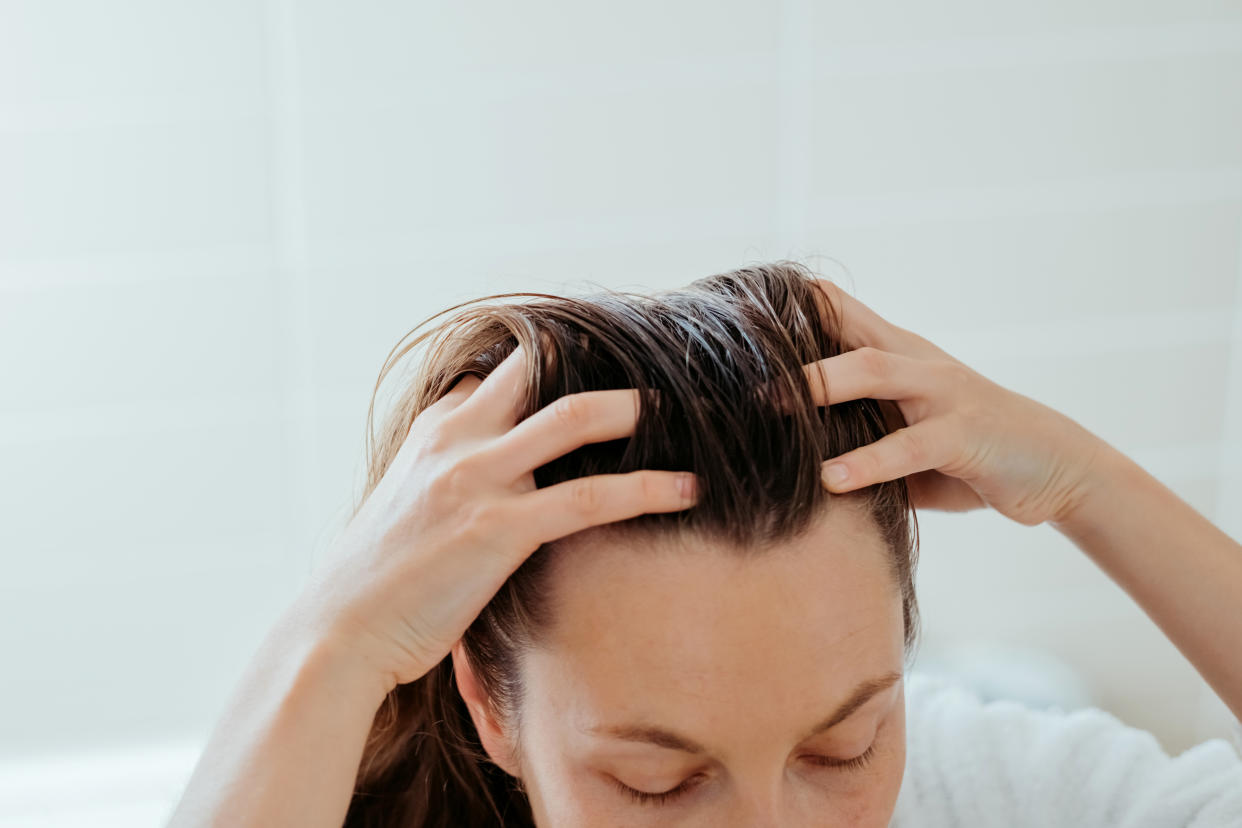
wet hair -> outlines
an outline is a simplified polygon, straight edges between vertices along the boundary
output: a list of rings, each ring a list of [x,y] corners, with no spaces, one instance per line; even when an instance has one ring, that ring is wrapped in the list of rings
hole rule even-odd
[[[917,638],[917,608],[913,580],[918,545],[917,524],[904,477],[842,495],[829,495],[820,483],[821,461],[874,441],[907,424],[895,404],[870,398],[817,407],[801,366],[850,350],[841,330],[840,312],[814,284],[815,275],[796,262],[775,262],[698,279],[684,288],[644,295],[606,290],[577,298],[536,293],[500,294],[449,308],[411,331],[441,321],[389,354],[375,389],[408,352],[423,347],[422,362],[398,393],[378,435],[373,432],[375,395],[368,416],[368,483],[354,513],[391,464],[414,419],[466,375],[485,377],[520,344],[527,355],[529,378],[519,420],[570,392],[638,388],[642,407],[632,437],[581,447],[533,471],[537,487],[584,476],[649,468],[695,472],[699,480],[699,501],[680,512],[641,515],[612,525],[610,531],[671,533],[691,531],[748,554],[760,554],[767,545],[799,535],[831,502],[860,502],[887,544],[893,577],[902,597],[907,658]],[[534,826],[522,784],[488,760],[455,682],[450,656],[422,677],[394,688],[376,713],[361,762],[345,825],[415,828],[488,825]],[[464,634],[463,649],[487,698],[506,716],[521,705],[518,658],[547,621],[543,603],[548,559],[554,544],[545,544],[517,569]]]

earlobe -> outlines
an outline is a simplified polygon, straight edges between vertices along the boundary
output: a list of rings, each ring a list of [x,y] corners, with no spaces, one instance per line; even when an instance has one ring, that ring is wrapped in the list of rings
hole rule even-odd
[[[511,775],[520,778],[512,747],[505,732],[503,725],[482,688],[464,651],[462,642],[458,641],[451,650],[451,655],[457,688],[468,709],[482,745],[492,762]]]

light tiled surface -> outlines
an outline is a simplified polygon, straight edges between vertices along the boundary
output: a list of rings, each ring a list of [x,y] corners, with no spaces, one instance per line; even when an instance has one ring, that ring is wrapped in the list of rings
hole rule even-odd
[[[360,477],[365,403],[387,349],[417,321],[450,303],[497,290],[666,287],[759,259],[802,257],[897,322],[926,335],[997,380],[1065,411],[1130,453],[1235,536],[1242,536],[1242,226],[1242,11],[1235,2],[854,4],[804,2],[349,4],[337,2],[25,3],[0,10],[0,452],[3,645],[10,678],[0,698],[0,759],[205,737],[253,647],[338,529]],[[924,515],[920,585],[929,647],[980,639],[1043,647],[1081,671],[1100,703],[1177,749],[1223,731],[1221,712],[1191,668],[1124,594],[1057,533],[988,516]]]

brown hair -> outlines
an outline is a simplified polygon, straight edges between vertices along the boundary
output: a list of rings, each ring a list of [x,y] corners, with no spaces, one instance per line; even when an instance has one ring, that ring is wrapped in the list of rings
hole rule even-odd
[[[694,471],[699,477],[699,500],[682,512],[643,515],[614,525],[622,530],[694,531],[752,552],[801,532],[830,500],[820,483],[820,461],[872,442],[906,423],[895,403],[868,399],[816,407],[801,366],[846,351],[837,309],[825,301],[805,266],[781,261],[703,278],[682,289],[646,295],[606,291],[580,298],[521,293],[492,296],[450,308],[423,323],[457,312],[388,356],[375,390],[405,353],[422,344],[428,348],[419,370],[397,396],[377,440],[372,433],[375,396],[368,417],[369,478],[358,508],[382,477],[417,415],[445,394],[464,374],[487,376],[519,343],[529,356],[529,381],[519,420],[569,392],[637,387],[643,404],[632,438],[584,446],[534,471],[540,487],[582,476],[647,468]],[[522,785],[488,760],[454,680],[449,656],[421,678],[393,689],[377,713],[365,749],[345,825],[426,828],[433,826],[534,825]],[[521,698],[516,659],[544,622],[540,597],[550,544],[543,546],[516,571],[465,633],[462,645],[484,691],[501,713],[516,710]],[[890,548],[892,570],[902,595],[907,655],[916,641],[917,609],[913,581],[918,542],[917,523],[903,478],[845,495],[864,505]]]

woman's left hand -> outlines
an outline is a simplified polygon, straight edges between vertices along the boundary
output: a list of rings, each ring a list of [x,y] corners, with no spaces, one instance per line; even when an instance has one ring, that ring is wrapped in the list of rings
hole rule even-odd
[[[824,462],[824,486],[838,494],[905,476],[916,508],[962,511],[987,505],[1025,526],[1062,520],[1081,499],[1094,464],[1109,446],[1076,421],[1038,402],[992,382],[920,336],[892,324],[830,281],[816,280],[831,306],[825,313],[825,325],[841,325],[841,334],[851,351],[804,366],[816,400],[821,406],[862,398],[895,400],[908,425],[874,442]],[[849,474],[841,483],[832,478],[832,469],[840,464]]]

